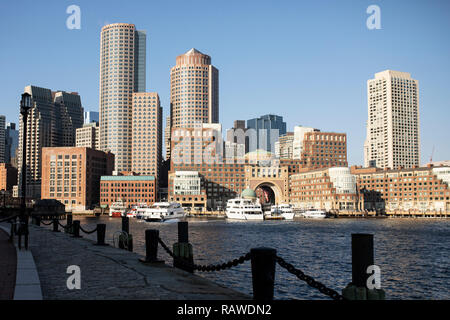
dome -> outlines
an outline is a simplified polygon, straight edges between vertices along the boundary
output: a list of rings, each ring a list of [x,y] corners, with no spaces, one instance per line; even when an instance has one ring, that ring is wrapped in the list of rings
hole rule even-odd
[[[246,188],[241,194],[242,199],[243,198],[250,199],[256,199],[257,196],[256,195],[255,191],[250,188]]]

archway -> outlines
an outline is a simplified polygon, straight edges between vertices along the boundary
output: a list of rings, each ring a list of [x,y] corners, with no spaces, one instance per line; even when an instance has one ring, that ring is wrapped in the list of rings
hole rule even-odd
[[[265,183],[258,185],[256,189],[255,190],[256,195],[260,202],[264,211],[270,211],[272,205],[276,204],[277,202],[277,190],[275,186],[271,184]]]

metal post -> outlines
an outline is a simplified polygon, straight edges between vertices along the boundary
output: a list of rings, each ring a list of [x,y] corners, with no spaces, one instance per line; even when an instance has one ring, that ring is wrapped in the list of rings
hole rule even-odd
[[[129,234],[129,218],[126,216],[122,216],[122,231],[127,232],[125,233]]]
[[[374,264],[373,241],[373,234],[352,234],[352,283],[357,287],[363,287],[367,288],[367,278],[371,275],[366,272],[368,267]]]
[[[159,236],[159,230],[147,229],[145,232],[146,254],[146,256],[144,260],[139,260],[142,262],[148,263],[153,262],[164,262],[162,261],[157,259],[158,242]]]
[[[59,232],[58,227],[58,220],[59,219],[55,218],[53,220],[53,232]]]
[[[74,220],[73,223],[73,237],[77,238],[81,237],[79,233],[80,233],[80,221],[78,220]]]
[[[263,248],[257,248],[251,249],[251,267],[252,271],[253,293],[253,300],[273,300],[274,292],[275,269],[276,265],[276,249],[261,247]]]
[[[40,226],[41,222],[41,217],[39,216],[35,216],[35,224],[38,226]]]
[[[183,222],[178,222],[178,242],[181,243],[187,243],[189,242],[188,231],[188,222],[186,221],[181,221]]]
[[[106,245],[105,242],[106,228],[106,224],[97,224],[97,245]]]
[[[66,227],[65,231],[68,233],[71,233],[71,230],[73,222],[73,218],[72,214],[67,214],[66,217],[67,220]]]

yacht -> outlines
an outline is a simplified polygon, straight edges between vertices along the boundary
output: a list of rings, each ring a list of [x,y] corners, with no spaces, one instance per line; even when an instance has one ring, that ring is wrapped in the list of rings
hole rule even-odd
[[[126,213],[126,207],[122,200],[118,200],[118,201],[113,203],[110,208],[109,211],[109,216],[112,217],[121,217],[125,215]]]
[[[258,201],[253,201],[249,199],[239,198],[234,199],[227,200],[226,215],[228,219],[245,220],[260,220],[260,221],[264,220],[264,215],[262,210],[261,205]]]
[[[312,218],[321,219],[326,218],[326,212],[322,210],[316,209],[309,209],[302,213],[302,216],[305,218]]]
[[[280,204],[278,205],[274,205],[271,207],[270,216],[272,217],[276,217],[278,216],[285,220],[293,220],[294,216],[294,212],[292,206],[289,204]]]
[[[185,217],[186,214],[180,203],[174,202],[158,202],[147,208],[141,208],[137,210],[137,214],[143,219],[147,221],[164,221],[172,219],[177,219]]]
[[[137,213],[139,209],[148,208],[148,205],[145,203],[140,203],[137,205],[132,206],[130,210],[127,212],[126,216],[129,217],[133,217],[137,218]]]

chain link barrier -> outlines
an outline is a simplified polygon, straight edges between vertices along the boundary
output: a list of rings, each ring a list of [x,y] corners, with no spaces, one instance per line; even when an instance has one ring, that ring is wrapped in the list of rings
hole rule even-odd
[[[88,231],[84,229],[80,226],[80,230],[86,234],[91,234],[97,231],[98,228],[97,227],[93,230],[92,231]]]
[[[45,223],[42,219],[40,223],[42,223],[44,225],[48,226],[53,224],[53,221],[48,222],[50,223]]]
[[[294,275],[299,279],[305,282],[310,286],[318,290],[322,293],[330,297],[334,300],[345,300],[344,297],[334,290],[327,287],[310,276],[306,275],[302,270],[296,268],[291,264],[287,262],[282,258],[276,255],[276,261],[281,267],[285,269],[290,273]]]

